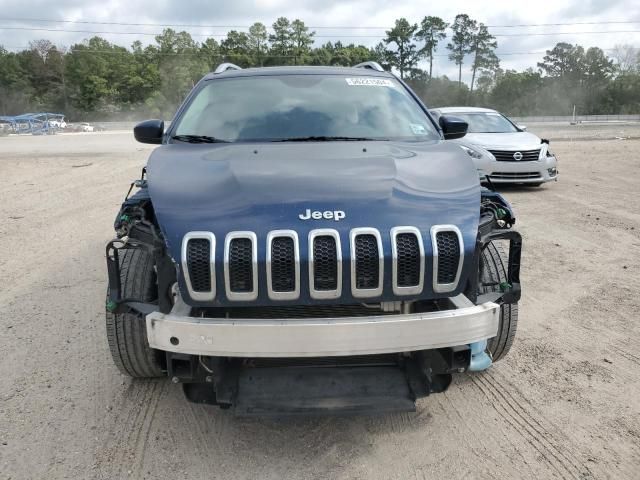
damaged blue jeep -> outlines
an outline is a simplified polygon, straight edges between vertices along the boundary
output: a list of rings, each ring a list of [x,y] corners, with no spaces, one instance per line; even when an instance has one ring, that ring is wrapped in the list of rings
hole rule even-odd
[[[116,366],[129,377],[167,377],[182,385],[188,400],[232,409],[239,415],[388,412],[415,410],[415,399],[447,389],[454,373],[483,370],[507,354],[515,337],[520,289],[521,236],[511,228],[516,221],[509,203],[494,190],[482,187],[471,159],[457,144],[446,140],[464,137],[468,124],[453,117],[432,118],[427,108],[404,82],[371,61],[352,68],[316,67],[286,67],[243,69],[226,63],[197,83],[167,129],[161,120],[144,121],[133,129],[137,141],[159,145],[127,195],[115,221],[116,238],[106,246],[109,281],[106,309],[108,343]]]

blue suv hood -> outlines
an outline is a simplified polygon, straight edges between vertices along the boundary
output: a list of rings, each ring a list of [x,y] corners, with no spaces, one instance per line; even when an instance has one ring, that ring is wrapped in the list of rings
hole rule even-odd
[[[306,236],[311,229],[328,228],[339,230],[342,245],[348,245],[349,230],[358,227],[375,227],[382,233],[384,254],[390,257],[390,229],[397,226],[415,226],[422,232],[427,258],[431,258],[430,227],[439,224],[454,224],[461,230],[466,250],[461,285],[471,265],[479,220],[480,187],[476,170],[470,158],[455,144],[441,141],[415,143],[373,142],[342,142],[246,144],[171,144],[161,146],[152,153],[147,166],[149,193],[172,258],[180,265],[180,249],[183,236],[190,231],[210,231],[217,237],[216,265],[222,266],[222,246],[227,233],[233,231],[251,231],[257,233],[259,249],[259,263],[264,262],[266,235],[270,230],[293,229],[299,233],[301,264],[307,259]],[[344,219],[299,219],[308,210],[315,211],[344,211]],[[217,304],[226,304],[223,290],[219,291]],[[217,268],[218,285],[223,285],[222,268]],[[272,303],[261,294],[257,303]],[[438,296],[426,289],[423,296]],[[348,252],[343,252],[343,261],[348,261]],[[384,298],[394,299],[385,292]],[[302,297],[297,303],[306,302]]]

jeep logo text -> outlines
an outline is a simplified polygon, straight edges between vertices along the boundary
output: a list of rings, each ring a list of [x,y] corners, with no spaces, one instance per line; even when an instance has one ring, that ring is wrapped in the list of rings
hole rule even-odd
[[[311,219],[318,220],[324,219],[338,221],[345,218],[346,216],[345,212],[340,210],[332,211],[323,211],[325,212],[317,211],[311,211],[310,209],[306,209],[305,213],[299,215],[299,219],[303,220],[307,220]]]

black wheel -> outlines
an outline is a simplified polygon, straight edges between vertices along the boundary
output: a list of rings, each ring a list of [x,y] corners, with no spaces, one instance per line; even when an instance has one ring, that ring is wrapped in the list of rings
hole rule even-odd
[[[482,252],[481,261],[481,281],[480,292],[484,293],[500,290],[500,283],[507,281],[508,254],[503,245],[496,242],[490,242]],[[511,348],[515,338],[518,320],[518,304],[503,304],[500,310],[500,318],[497,336],[488,340],[487,347],[492,356],[494,362],[504,358],[508,353]]]
[[[106,325],[108,344],[115,364],[123,374],[137,378],[145,378],[163,376],[163,371],[161,362],[162,352],[150,348],[147,340],[145,320],[143,316],[136,313],[114,314],[106,310]],[[145,302],[152,302],[157,299],[157,287],[153,256],[143,249],[126,249],[119,252],[122,294],[123,298],[132,298],[139,299]]]

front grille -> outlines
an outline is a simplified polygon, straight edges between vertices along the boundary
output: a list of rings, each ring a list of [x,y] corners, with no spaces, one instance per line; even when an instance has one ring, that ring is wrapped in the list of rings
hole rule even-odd
[[[397,257],[396,270],[397,285],[400,287],[409,287],[418,286],[420,282],[421,258],[421,254],[418,239],[415,233],[399,233],[396,237],[396,252]]]
[[[313,286],[316,291],[332,291],[337,289],[338,283],[338,266],[336,240],[333,236],[325,235],[321,235],[313,238]]]
[[[188,240],[186,251],[187,257],[188,274],[191,284],[191,288],[196,292],[211,292],[211,271],[210,267],[211,261],[211,246],[209,240],[201,238],[195,238]]]
[[[495,172],[490,175],[491,178],[500,179],[518,180],[537,179],[541,178],[539,172]]]
[[[540,149],[533,150],[513,150],[509,151],[499,150],[488,150],[493,154],[497,161],[518,162],[535,161],[539,160],[540,153]],[[517,160],[513,157],[519,152],[522,156],[521,160]]]
[[[441,231],[436,234],[438,256],[437,261],[437,284],[451,284],[456,280],[458,268],[460,260],[460,245],[458,235],[453,231]]]
[[[235,238],[230,241],[229,248],[228,268],[229,270],[229,290],[232,292],[243,293],[254,291],[253,266],[252,262],[253,256],[253,247],[251,239],[247,238]]]
[[[355,284],[357,289],[375,289],[379,287],[380,283],[379,273],[380,259],[377,238],[372,234],[362,234],[355,237]]]
[[[366,227],[352,229],[349,233],[349,246],[346,260],[351,270],[343,272],[343,255],[340,242],[341,234],[335,229],[320,229],[309,231],[308,244],[300,248],[297,232],[292,230],[273,230],[267,235],[265,243],[251,231],[233,231],[226,235],[224,245],[224,289],[227,301],[236,302],[256,301],[259,297],[259,278],[266,278],[268,299],[273,300],[295,300],[301,297],[321,300],[338,299],[342,297],[343,276],[350,285],[350,295],[355,299],[378,298],[384,295],[386,287],[397,296],[418,296],[424,291],[425,260],[432,257],[423,244],[423,233],[417,227],[393,227],[386,233]],[[190,298],[197,301],[210,302],[216,299],[215,251],[217,239],[213,233],[200,231],[186,233],[182,243],[182,269]],[[441,294],[456,289],[463,257],[461,232],[454,225],[436,225],[431,228],[431,245],[433,249],[433,292]],[[383,237],[391,246],[391,256],[386,260],[383,249]],[[309,290],[301,292],[300,271],[308,272],[308,280],[301,284]],[[390,278],[385,278],[385,260],[392,265]],[[306,264],[301,266],[301,251]],[[259,248],[266,244],[266,251]]]
[[[295,248],[294,239],[290,237],[275,237],[271,244],[271,270],[272,290],[275,292],[291,292],[295,291],[296,281]]]

